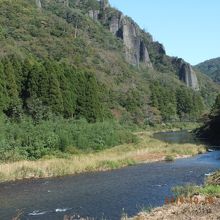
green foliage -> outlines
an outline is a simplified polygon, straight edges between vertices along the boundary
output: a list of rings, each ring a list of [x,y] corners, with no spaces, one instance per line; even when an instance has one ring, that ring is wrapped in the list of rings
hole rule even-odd
[[[172,190],[175,196],[178,197],[184,196],[185,197],[191,197],[195,195],[199,194],[207,196],[219,196],[220,194],[220,186],[218,185],[212,185],[206,184],[208,185],[200,186],[192,185],[180,186],[174,187]]]
[[[60,152],[77,153],[76,149],[84,151],[99,150],[125,143],[132,143],[137,141],[136,137],[114,121],[97,122],[93,124],[89,123],[85,120],[79,120],[56,118],[45,121],[41,121],[36,124],[30,119],[24,119],[17,123],[11,122],[4,119],[1,120],[1,125],[0,129],[1,133],[0,146],[0,160],[5,161],[14,161],[22,159],[38,159],[51,154],[55,154]]]
[[[175,159],[172,155],[168,155],[165,157],[165,161],[170,162],[174,161]]]
[[[86,118],[90,123],[112,117],[111,112],[120,112],[117,119],[131,123],[153,125],[162,122],[184,120],[196,120],[200,115],[203,109],[200,94],[196,94],[185,87],[178,93],[177,89],[182,84],[176,78],[176,71],[172,63],[172,59],[166,56],[163,46],[159,42],[154,42],[151,35],[140,30],[144,43],[147,47],[154,70],[145,68],[141,64],[139,69],[129,65],[125,60],[123,42],[112,34],[109,30],[109,18],[120,15],[119,11],[110,7],[101,12],[99,22],[93,21],[88,15],[89,10],[97,10],[101,8],[97,0],[81,1],[74,0],[70,1],[69,7],[65,7],[63,3],[55,1],[42,1],[43,10],[38,10],[34,1],[24,0],[11,1],[1,0],[0,5],[0,40],[0,45],[2,49],[0,55],[0,108],[10,117],[20,119],[23,114],[31,115],[36,121],[49,118],[51,114],[61,115],[67,118]],[[211,97],[209,93],[217,90],[212,84],[204,85],[201,93],[207,108]],[[160,81],[159,85],[155,84],[156,79]],[[201,78],[202,82],[207,80]]]
[[[218,113],[220,110],[220,94],[216,97],[215,104],[213,106],[211,111],[211,115],[213,115],[218,114]]]
[[[208,60],[204,62],[197,65],[196,68],[201,71],[201,72],[205,74],[215,81],[215,82],[220,83],[220,58],[216,58],[214,59]]]
[[[52,113],[58,115],[62,115],[67,118],[74,117],[79,118],[84,117],[90,122],[94,122],[97,120],[102,120],[107,117],[110,117],[104,102],[101,106],[102,98],[105,98],[104,91],[100,84],[96,79],[94,75],[82,69],[76,69],[63,63],[59,64],[58,62],[48,60],[43,62],[34,59],[22,61],[21,59],[8,57],[0,61],[0,90],[1,108],[9,117],[20,118],[22,114],[26,113],[36,120],[47,118],[48,114]],[[103,94],[101,95],[101,90]]]
[[[177,186],[172,188],[172,191],[177,198],[181,196],[187,197],[195,195],[197,192],[198,194],[199,188],[199,187],[195,185],[189,184],[188,185],[182,186]]]
[[[206,139],[207,141],[212,143],[213,144],[217,144],[217,146],[220,142],[219,134],[220,124],[220,96],[218,95],[216,99],[215,103],[212,109],[212,110],[205,121],[202,127],[196,131],[196,132],[198,136]]]
[[[203,101],[200,95],[194,91],[185,87],[179,87],[175,89],[175,87],[171,87],[163,84],[158,83],[160,82],[156,82],[152,84],[151,83],[150,89],[151,87],[151,105],[159,110],[164,121],[174,121],[178,118],[184,121],[189,121],[195,120],[200,117],[203,111],[204,107]]]
[[[220,185],[206,185],[200,189],[199,192],[204,195],[213,196],[220,196]]]

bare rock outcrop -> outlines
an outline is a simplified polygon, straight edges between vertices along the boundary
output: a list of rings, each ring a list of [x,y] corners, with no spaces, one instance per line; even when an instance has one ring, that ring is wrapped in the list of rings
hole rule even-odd
[[[36,0],[35,3],[36,1],[36,5],[38,9],[41,9],[42,7],[41,0]]]
[[[199,85],[197,76],[191,65],[183,60],[184,59],[178,58],[180,59],[174,59],[174,62],[177,67],[179,71],[179,79],[183,81],[188,87],[190,87],[195,90],[199,90]]]
[[[119,13],[108,18],[109,24],[109,28],[112,33],[118,37],[122,39],[125,46],[125,57],[127,62],[133,65],[138,66],[139,66],[141,62],[143,64],[149,67],[152,67],[147,47],[142,39],[139,27],[130,19],[126,17],[123,14]]]
[[[126,17],[119,11],[110,8],[110,6],[108,0],[100,0],[100,8],[99,10],[91,9],[88,11],[88,15],[94,20],[96,21],[101,20],[99,21],[103,23],[109,27],[110,32],[119,38],[122,39],[125,47],[125,58],[127,62],[135,66],[139,66],[141,64],[149,67],[153,67],[151,63],[149,54],[147,46],[142,38],[140,29],[137,24],[134,23],[130,18]]]
[[[95,21],[98,21],[100,11],[98,10],[89,10],[88,14],[90,18],[91,18]]]
[[[102,10],[106,10],[109,6],[110,7],[109,1],[107,0],[100,0],[100,6]]]

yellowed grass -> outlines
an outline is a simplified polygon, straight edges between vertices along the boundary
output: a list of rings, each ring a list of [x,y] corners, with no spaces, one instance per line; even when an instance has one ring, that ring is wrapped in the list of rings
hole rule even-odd
[[[122,145],[96,153],[83,154],[70,156],[70,158],[66,159],[55,158],[53,159],[44,159],[36,161],[22,161],[11,163],[0,164],[0,182],[10,181],[27,178],[38,178],[60,176],[79,173],[91,171],[98,171],[118,168],[136,163],[164,160],[166,156],[170,156],[177,158],[189,156],[204,152],[205,152],[205,147],[201,145],[189,144],[170,144],[154,139],[151,132],[140,132],[136,133],[140,138],[140,142],[137,144],[126,144]]]

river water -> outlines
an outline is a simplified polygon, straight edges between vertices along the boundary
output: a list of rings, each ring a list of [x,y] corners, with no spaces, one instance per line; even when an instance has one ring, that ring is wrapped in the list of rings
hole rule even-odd
[[[145,207],[150,208],[163,205],[166,197],[172,197],[171,188],[176,185],[195,184],[202,184],[206,175],[220,168],[220,151],[215,151],[191,158],[177,160],[173,162],[161,162],[139,165],[123,168],[118,170],[103,172],[97,172],[49,179],[31,180],[0,184],[0,220],[10,220],[17,213],[21,213],[21,220],[59,220],[64,219],[64,216],[72,216],[74,220],[83,217],[89,217],[95,219],[109,219],[114,220],[119,219],[124,211],[129,216],[135,215]],[[168,134],[164,133],[160,135],[156,134],[158,138],[163,139],[164,135],[176,140],[179,135],[179,142],[183,135],[186,142],[191,142],[180,132],[173,132]],[[172,143],[172,140],[165,140]]]

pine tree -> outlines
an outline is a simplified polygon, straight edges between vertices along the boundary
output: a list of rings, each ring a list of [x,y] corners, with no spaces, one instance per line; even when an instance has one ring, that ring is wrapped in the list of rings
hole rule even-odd
[[[41,84],[42,67],[37,63],[35,63],[31,68],[28,73],[27,78],[27,89],[26,87],[27,94],[27,98],[41,98],[42,96],[40,89],[41,87],[40,82]]]
[[[22,62],[20,58],[20,60],[14,56],[12,55],[7,59],[9,59],[13,67],[14,71],[15,80],[16,82],[19,95],[21,94],[22,84],[23,79],[22,68]]]
[[[48,95],[44,95],[48,97],[47,104],[48,102],[48,106],[52,107],[51,108],[54,113],[62,113],[64,108],[63,107],[63,101],[62,94],[60,88],[60,84],[57,77],[58,73],[57,74],[58,69],[56,68],[56,64],[52,62],[48,61],[44,64],[46,72],[46,73],[48,77]],[[43,87],[42,88],[43,90]],[[42,95],[43,97],[43,94]]]
[[[98,87],[97,81],[95,79],[93,75],[86,73],[78,73],[79,78],[78,82],[77,95],[77,107],[76,112],[78,117],[82,117],[86,118],[89,122],[94,122],[98,119],[102,119],[103,118],[103,114],[102,107],[100,103]]]
[[[74,70],[72,68],[68,68],[67,66],[63,64],[64,65],[59,66],[58,74],[58,78],[60,83],[60,89],[62,94],[63,104],[63,113],[65,117],[73,117],[75,113],[76,109],[76,85],[77,81],[73,79],[75,74]]]
[[[4,68],[1,62],[0,63],[0,111],[4,110],[6,108],[7,104],[7,97],[8,99],[7,94],[5,80]]]
[[[5,59],[3,60],[4,70],[6,85],[7,93],[10,99],[17,99],[18,97],[18,87],[16,83],[15,73],[12,63],[8,60],[10,59]]]
[[[214,115],[219,113],[220,111],[220,94],[218,95],[217,96],[215,102],[215,103],[212,108],[211,113],[211,115]]]
[[[6,115],[16,118],[20,118],[22,111],[21,100],[20,102],[19,96],[18,87],[16,83],[15,72],[12,64],[9,59],[5,58],[2,62],[4,66],[5,82],[6,89],[8,97],[8,101],[7,106],[5,110]]]

